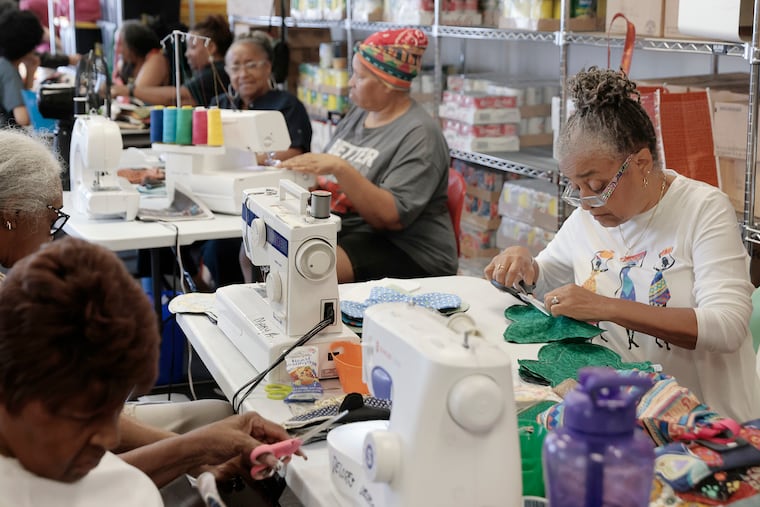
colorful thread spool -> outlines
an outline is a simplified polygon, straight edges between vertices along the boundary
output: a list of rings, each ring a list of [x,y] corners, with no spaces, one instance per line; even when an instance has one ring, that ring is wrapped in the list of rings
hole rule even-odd
[[[163,139],[163,130],[164,106],[155,106],[151,109],[150,116],[150,139],[151,143],[161,143]]]
[[[211,146],[222,146],[224,142],[222,127],[221,110],[217,108],[212,108],[208,110],[207,120],[208,124],[207,135],[207,143]]]
[[[207,144],[208,134],[208,110],[203,107],[198,107],[193,110],[192,125],[192,145],[203,145]]]
[[[177,129],[176,140],[177,144],[186,145],[190,145],[192,141],[192,114],[193,110],[192,106],[182,106],[177,112]]]
[[[177,108],[174,106],[170,106],[164,109],[163,124],[163,143],[169,144],[173,144],[176,142],[177,112]]]

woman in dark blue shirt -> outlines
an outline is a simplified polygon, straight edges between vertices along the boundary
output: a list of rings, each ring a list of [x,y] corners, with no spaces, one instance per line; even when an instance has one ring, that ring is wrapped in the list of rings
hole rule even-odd
[[[265,32],[255,32],[235,40],[225,55],[225,69],[230,78],[230,89],[224,94],[216,96],[211,100],[210,105],[228,109],[251,110],[278,110],[284,115],[291,139],[291,146],[286,150],[274,153],[271,158],[282,160],[310,151],[312,132],[310,121],[304,105],[293,95],[285,91],[274,88],[272,77],[273,52],[271,40]],[[251,265],[241,248],[242,238],[206,241],[202,249],[203,264],[208,268],[217,287],[252,280]],[[267,160],[268,154],[257,154],[258,163],[263,165]]]

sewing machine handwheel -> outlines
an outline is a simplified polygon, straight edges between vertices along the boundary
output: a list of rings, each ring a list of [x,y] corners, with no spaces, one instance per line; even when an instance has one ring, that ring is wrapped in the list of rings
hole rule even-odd
[[[265,283],[267,298],[272,302],[279,302],[282,297],[282,281],[279,274],[276,272],[270,272],[267,277]]]
[[[454,421],[463,428],[474,433],[482,433],[491,430],[501,417],[504,406],[504,396],[496,382],[490,377],[480,374],[474,374],[461,379],[450,389],[447,403],[449,413]]]
[[[264,220],[259,218],[256,218],[251,221],[250,234],[250,242],[251,252],[255,248],[260,248],[264,246],[266,239],[266,226]]]
[[[327,277],[334,269],[336,261],[335,252],[328,242],[318,239],[312,239],[305,242],[298,250],[296,256],[296,268],[302,276],[312,281],[319,281]]]
[[[371,432],[366,435],[363,446],[363,456],[364,468],[372,482],[379,482],[390,483],[401,462],[401,444],[399,436],[389,431],[376,430]]]

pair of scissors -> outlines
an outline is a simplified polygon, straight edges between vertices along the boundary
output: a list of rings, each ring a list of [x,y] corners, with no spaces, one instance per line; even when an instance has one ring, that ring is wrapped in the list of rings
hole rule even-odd
[[[544,315],[551,316],[549,312],[546,309],[544,303],[537,299],[533,294],[533,291],[536,285],[528,285],[522,279],[517,285],[510,287],[506,286],[491,278],[491,283],[500,290],[508,293],[521,300],[521,301],[534,307],[544,314]]]
[[[285,458],[297,452],[304,443],[345,416],[349,411],[345,410],[323,422],[301,436],[285,440],[272,444],[265,444],[254,448],[250,455],[251,462],[256,463],[257,458],[263,454],[270,453],[282,461]],[[251,470],[251,476],[255,478],[256,474],[267,468],[267,465],[259,464],[253,466]]]
[[[277,400],[284,400],[293,390],[292,386],[286,384],[278,383],[272,383],[265,386],[265,390],[268,399]]]

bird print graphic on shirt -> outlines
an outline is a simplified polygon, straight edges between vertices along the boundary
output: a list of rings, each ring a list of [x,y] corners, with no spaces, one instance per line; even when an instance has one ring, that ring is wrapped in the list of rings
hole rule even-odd
[[[659,252],[659,263],[653,266],[655,273],[649,288],[649,303],[651,306],[666,307],[671,295],[666,281],[662,273],[673,266],[675,261],[672,255],[673,246]],[[655,338],[655,342],[659,347],[663,347],[662,342],[659,338]],[[664,342],[667,350],[671,349],[668,342]]]
[[[599,274],[608,270],[608,261],[613,258],[614,252],[609,250],[600,250],[594,253],[594,257],[591,262],[591,268],[592,270],[589,276],[582,285],[582,287],[592,292],[596,293],[597,285],[596,278]]]
[[[633,282],[629,275],[630,270],[635,267],[641,267],[647,251],[643,251],[633,255],[622,257],[620,262],[624,263],[619,275],[621,284],[615,294],[619,294],[619,298],[632,301],[636,301],[636,296],[635,287]],[[634,346],[638,348],[640,346],[634,341],[635,330],[626,329],[628,339],[629,351]]]

